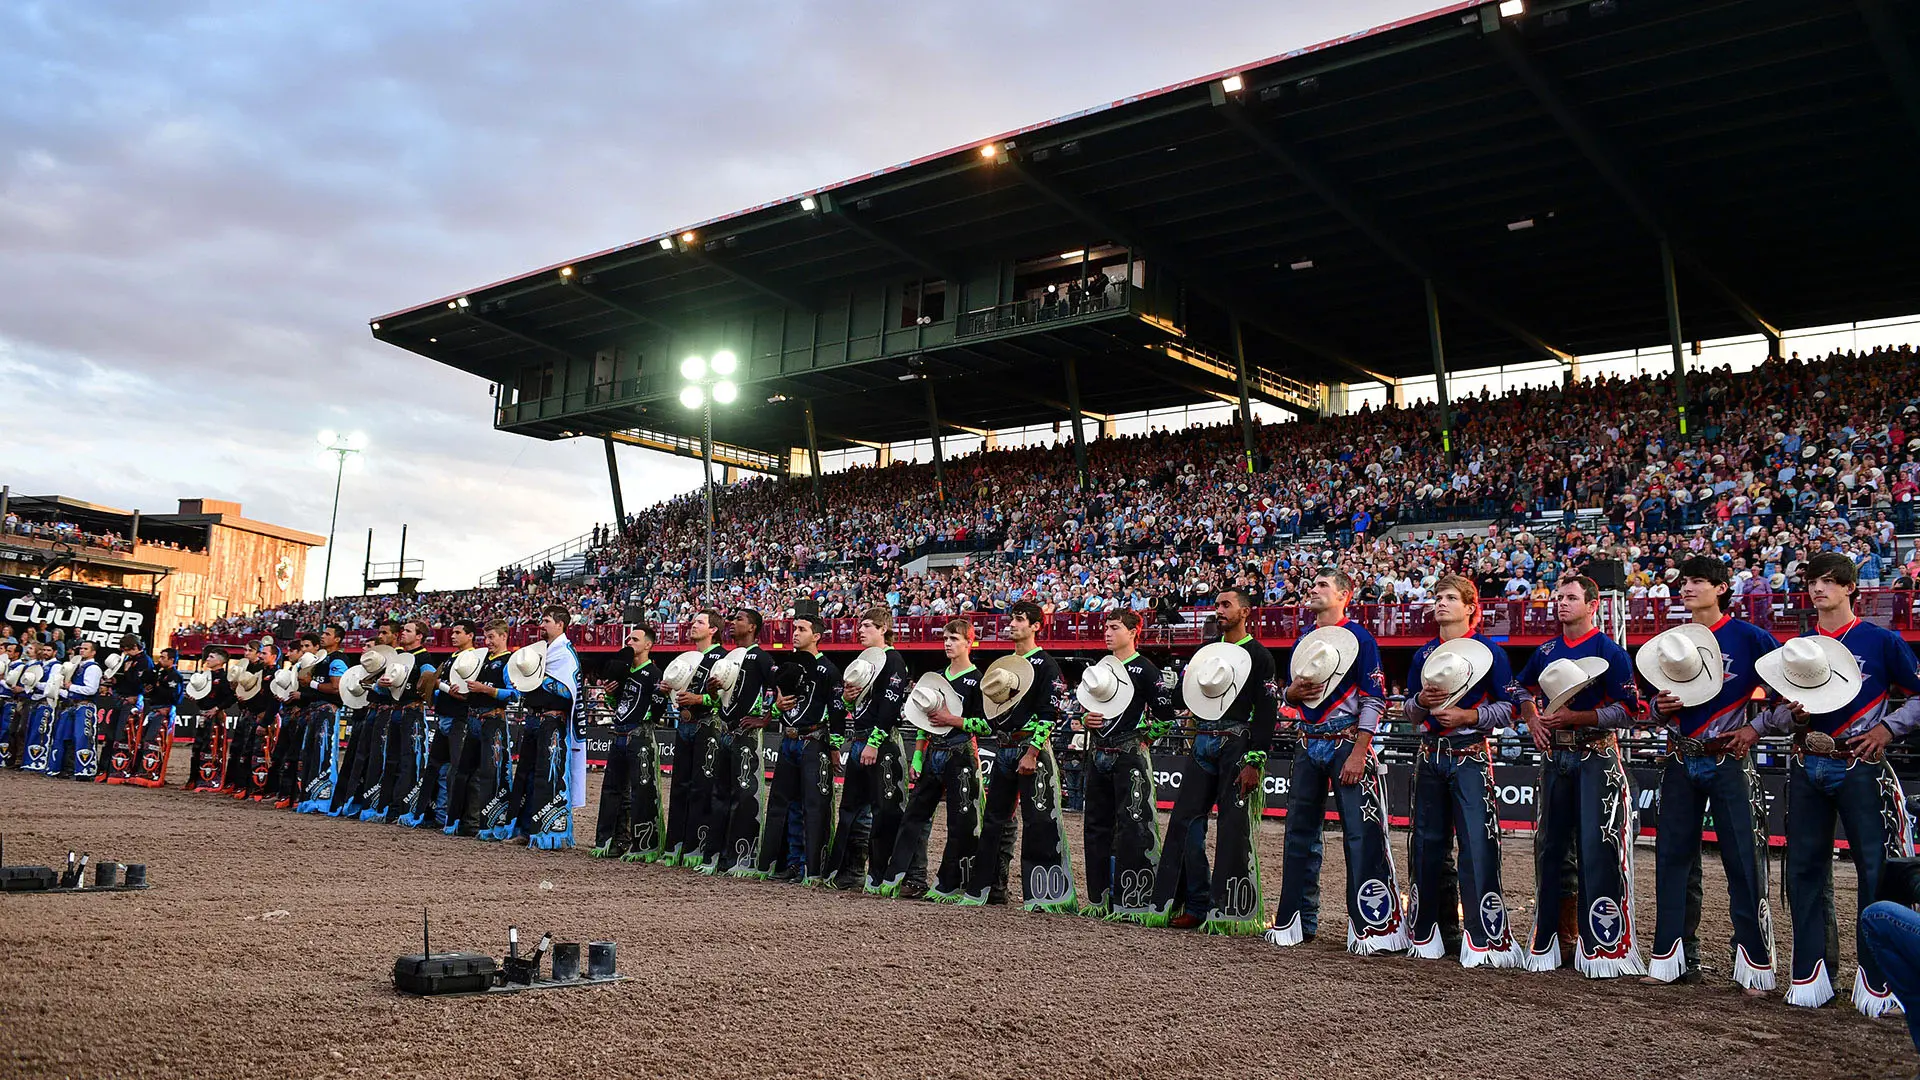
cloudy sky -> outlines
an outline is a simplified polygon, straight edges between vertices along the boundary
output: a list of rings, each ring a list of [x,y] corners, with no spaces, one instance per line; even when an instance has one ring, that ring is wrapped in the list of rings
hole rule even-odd
[[[694,1],[558,4],[496,0],[249,0],[13,0],[0,6],[0,376],[7,419],[0,483],[130,508],[168,511],[179,496],[237,499],[251,517],[325,533],[333,478],[315,463],[314,434],[323,428],[364,430],[373,448],[342,496],[334,586],[353,588],[370,526],[378,557],[392,559],[402,521],[434,587],[467,587],[484,571],[575,535],[612,515],[600,443],[546,443],[491,431],[485,383],[370,339],[371,316],[970,140],[1413,14],[1438,0],[1237,3],[1106,0],[1098,4]],[[626,504],[640,506],[697,484],[696,463],[623,449]],[[317,595],[321,560],[315,552],[306,595]]]

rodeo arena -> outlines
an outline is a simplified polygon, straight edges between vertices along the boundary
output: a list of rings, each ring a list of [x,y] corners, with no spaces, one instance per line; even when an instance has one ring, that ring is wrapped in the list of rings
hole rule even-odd
[[[1920,357],[1900,334],[1920,325],[1920,6],[1888,0],[1512,0],[1463,4],[1166,87],[370,319],[396,365],[446,365],[491,386],[497,431],[604,442],[614,517],[457,591],[421,591],[419,559],[363,566],[364,595],[299,598],[315,534],[257,521],[213,498],[146,515],[66,497],[0,493],[0,845],[0,1063],[14,1076],[1909,1077],[1918,1066],[1901,1001],[1920,998],[1920,747]],[[616,447],[699,459],[699,488],[639,510],[623,504]],[[188,598],[230,562],[264,585],[251,602]]]

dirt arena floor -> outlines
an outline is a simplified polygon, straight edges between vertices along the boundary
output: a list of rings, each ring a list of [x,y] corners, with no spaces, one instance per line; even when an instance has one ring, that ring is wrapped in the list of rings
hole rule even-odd
[[[8,862],[60,863],[69,846],[120,861],[145,861],[154,887],[145,893],[0,897],[0,1077],[785,1077],[1510,1078],[1909,1077],[1917,1066],[1899,1018],[1871,1022],[1840,1002],[1815,1012],[1742,997],[1718,968],[1704,986],[1643,987],[1634,980],[1591,982],[1568,970],[1546,975],[1459,969],[1456,963],[1349,957],[1342,948],[1341,859],[1329,848],[1323,933],[1316,943],[1282,952],[1256,939],[1225,939],[1002,909],[965,909],[697,875],[283,812],[179,791],[77,784],[0,773],[0,821]],[[616,939],[627,983],[588,989],[437,1000],[398,997],[389,983],[393,956],[418,950],[421,905],[432,906],[435,949],[504,953],[506,924],[518,923],[528,944],[550,928],[559,940]],[[1524,837],[1508,842],[1507,884],[1517,926],[1531,921],[1529,854]],[[1723,878],[1708,858],[1704,930],[1711,959],[1726,949]],[[1262,839],[1269,897],[1277,892],[1281,829],[1269,822]],[[1637,879],[1644,921],[1651,923],[1652,859],[1642,848]],[[1839,865],[1836,886],[1851,897],[1851,870]]]

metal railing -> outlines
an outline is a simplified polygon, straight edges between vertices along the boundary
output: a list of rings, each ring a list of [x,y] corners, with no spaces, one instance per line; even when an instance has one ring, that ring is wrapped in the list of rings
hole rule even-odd
[[[1054,324],[1131,309],[1132,289],[1126,282],[1111,282],[1102,292],[1082,297],[1076,302],[1059,293],[1050,293],[1038,298],[1025,299],[970,311],[961,315],[956,323],[955,338],[961,339],[999,333],[1036,326]]]

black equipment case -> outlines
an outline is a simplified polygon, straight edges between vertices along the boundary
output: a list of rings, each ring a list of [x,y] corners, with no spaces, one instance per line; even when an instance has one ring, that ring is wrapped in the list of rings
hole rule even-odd
[[[394,984],[398,990],[418,995],[458,994],[484,992],[494,985],[498,963],[493,957],[481,954],[460,952],[425,955],[415,954],[397,958],[393,970]]]

